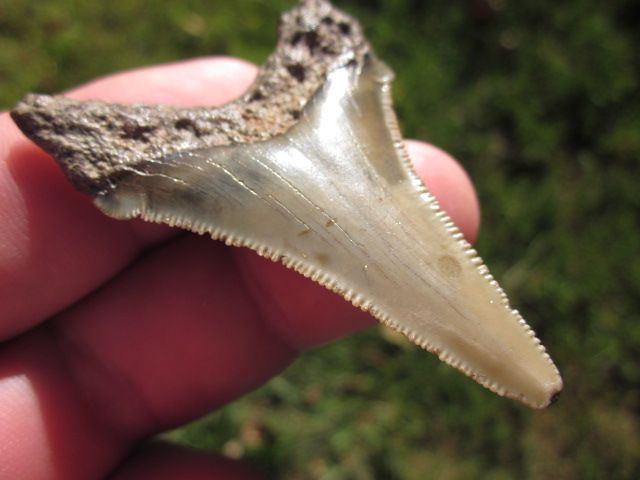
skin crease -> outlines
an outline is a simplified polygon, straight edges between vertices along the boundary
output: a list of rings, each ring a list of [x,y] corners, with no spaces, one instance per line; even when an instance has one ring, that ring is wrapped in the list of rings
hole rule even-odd
[[[147,436],[192,420],[259,386],[289,365],[300,352],[376,323],[370,317],[314,283],[245,249],[232,249],[210,239],[139,221],[121,222],[107,218],[65,180],[53,160],[23,137],[4,112],[0,119],[0,405],[0,478],[40,479],[129,478],[143,479],[204,478],[245,479],[262,478],[257,472],[225,459],[163,444],[140,444]],[[72,97],[123,102],[171,103],[181,105],[222,104],[241,94],[255,77],[255,66],[230,58],[207,58],[120,73],[90,83],[69,93]],[[407,142],[418,173],[471,242],[479,229],[479,208],[473,187],[463,169],[447,154],[422,142]]]

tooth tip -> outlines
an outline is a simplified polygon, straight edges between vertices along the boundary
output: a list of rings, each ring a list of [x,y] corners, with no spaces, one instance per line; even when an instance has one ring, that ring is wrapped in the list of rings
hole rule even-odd
[[[546,401],[531,405],[533,407],[537,409],[543,409],[547,408],[556,403],[561,395],[563,388],[563,383],[561,378],[558,378],[558,381],[554,383],[549,385],[546,389]]]
[[[557,402],[562,392],[562,390],[560,389],[556,391],[551,395],[549,402],[547,406],[550,406]]]

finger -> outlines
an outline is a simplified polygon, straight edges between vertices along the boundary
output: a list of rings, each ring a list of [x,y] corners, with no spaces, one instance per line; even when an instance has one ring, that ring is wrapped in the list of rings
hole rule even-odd
[[[287,342],[304,349],[313,347],[359,330],[376,322],[368,314],[352,307],[339,296],[325,289],[319,289],[315,283],[280,265],[242,250],[238,250],[233,252],[242,268],[246,282],[253,296],[265,312],[272,315],[270,322]],[[480,222],[479,206],[474,187],[464,169],[449,154],[424,142],[408,141],[407,146],[416,170],[429,189],[437,198],[441,206],[453,219],[467,238],[473,242],[477,236]]]
[[[462,166],[446,152],[432,145],[418,141],[410,140],[405,143],[409,153],[413,161],[416,172],[422,179],[432,194],[436,196],[441,207],[454,221],[469,242],[475,243],[480,227],[480,207],[475,189],[468,175]]]
[[[92,409],[83,401],[77,386],[67,372],[65,362],[48,333],[41,328],[0,347],[0,439],[0,478],[28,480],[51,479],[101,478],[105,471],[112,468],[118,458],[126,454],[127,444],[117,435],[103,425],[100,420],[100,413]]]
[[[57,319],[7,344],[0,358],[0,413],[0,438],[12,438],[11,443],[0,446],[0,464],[7,478],[101,478],[116,465],[129,447],[147,435],[179,425],[256,387],[287,366],[295,356],[294,350],[283,342],[261,318],[261,313],[246,292],[225,246],[204,237],[186,235],[149,254],[98,292]]]
[[[207,238],[188,235],[157,249],[82,303],[72,308],[48,327],[49,336],[30,334],[10,346],[11,353],[0,359],[0,405],[17,405],[0,421],[0,438],[17,438],[13,443],[0,450],[0,463],[16,478],[28,478],[34,465],[47,464],[60,478],[74,478],[66,468],[84,469],[78,477],[99,478],[109,466],[115,465],[123,451],[137,439],[191,420],[257,387],[292,362],[298,349],[314,345],[362,327],[371,321],[348,303],[296,274],[289,279],[289,290],[280,291],[270,263],[255,263],[253,275],[260,277],[265,294],[260,300],[249,290],[232,259],[228,248]],[[24,382],[30,388],[16,394],[14,382]],[[50,359],[27,370],[33,358]],[[269,295],[281,295],[277,302],[264,301]],[[72,411],[74,421],[60,423]],[[77,466],[74,458],[92,458]],[[32,459],[27,463],[18,463],[18,459]],[[330,300],[321,303],[313,298]]]
[[[191,450],[173,445],[156,442],[146,445],[134,453],[116,472],[110,479],[115,480],[209,480],[259,480],[265,477],[242,463],[218,456]]]
[[[182,106],[221,105],[243,94],[255,77],[256,67],[245,61],[230,57],[214,57],[212,58],[201,58],[164,65],[142,68],[110,75],[93,81],[68,92],[68,96],[80,99],[99,99],[105,101],[119,103],[168,103]]]
[[[146,247],[175,234],[176,230],[135,222],[120,222],[107,218],[92,205],[89,198],[75,191],[65,179],[51,158],[22,136],[7,114],[0,114],[0,340],[8,338],[31,327],[41,320],[64,308],[89,292],[121,270]],[[121,102],[142,101],[183,104],[222,104],[240,94],[252,80],[256,68],[242,61],[225,58],[211,58],[135,70],[100,79],[69,93],[76,98],[99,98]]]

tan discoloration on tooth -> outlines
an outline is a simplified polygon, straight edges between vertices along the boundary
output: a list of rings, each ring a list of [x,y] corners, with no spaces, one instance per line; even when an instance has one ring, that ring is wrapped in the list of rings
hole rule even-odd
[[[282,263],[332,290],[498,394],[512,397],[538,408],[547,406],[563,387],[557,369],[519,313],[511,308],[505,294],[478,256],[412,170],[391,105],[390,88],[393,73],[374,55],[355,21],[334,9],[326,0],[303,0],[296,10],[284,15],[278,49],[262,69],[257,81],[239,101],[218,109],[178,109],[173,107],[119,106],[47,97],[28,97],[12,114],[21,128],[54,156],[77,187],[94,195],[97,206],[116,219],[138,217],[208,234],[231,245],[247,247]]]

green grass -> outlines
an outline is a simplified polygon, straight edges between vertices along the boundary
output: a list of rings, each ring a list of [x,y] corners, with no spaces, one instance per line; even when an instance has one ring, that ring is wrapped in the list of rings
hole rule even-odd
[[[640,478],[640,185],[640,7],[632,0],[506,1],[342,0],[335,3],[361,18],[377,51],[397,72],[394,94],[405,135],[434,142],[459,158],[475,180],[483,207],[483,229],[478,249],[516,304],[542,338],[563,372],[566,389],[558,405],[537,413],[493,395],[417,348],[387,341],[374,330],[309,353],[285,373],[255,393],[205,419],[170,434],[179,441],[249,459],[278,478],[366,479],[370,478],[515,479],[565,479]],[[153,2],[118,0],[107,2],[0,0],[0,107],[9,107],[27,91],[58,91],[111,71],[212,53],[232,54],[260,63],[270,51],[279,12],[294,2],[281,0]]]

